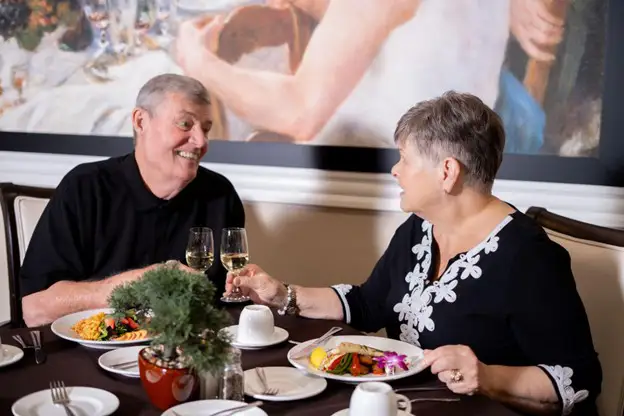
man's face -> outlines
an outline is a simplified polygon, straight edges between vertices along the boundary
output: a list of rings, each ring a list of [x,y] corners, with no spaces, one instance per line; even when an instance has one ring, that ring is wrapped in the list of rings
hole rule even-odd
[[[141,119],[140,138],[137,138],[137,152],[141,152],[151,168],[160,171],[165,178],[177,179],[187,184],[195,178],[200,161],[207,151],[208,143],[207,137],[212,125],[212,121],[209,104],[194,102],[183,95],[171,93],[165,96],[164,100],[153,109],[153,114],[149,114],[143,109]]]

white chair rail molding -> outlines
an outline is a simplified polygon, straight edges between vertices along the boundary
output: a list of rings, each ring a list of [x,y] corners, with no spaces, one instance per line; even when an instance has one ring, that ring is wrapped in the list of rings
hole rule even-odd
[[[324,171],[309,169],[209,163],[203,166],[218,172],[230,179],[245,202],[261,202],[393,212],[399,212],[399,189],[390,174],[378,174]],[[604,186],[500,180],[495,183],[494,192],[498,197],[516,206],[519,210],[524,211],[531,206],[540,206],[558,214],[593,224],[616,228],[624,228],[624,189]],[[0,181],[32,186],[55,187],[66,173],[78,164],[105,159],[105,157],[5,151],[0,153]]]

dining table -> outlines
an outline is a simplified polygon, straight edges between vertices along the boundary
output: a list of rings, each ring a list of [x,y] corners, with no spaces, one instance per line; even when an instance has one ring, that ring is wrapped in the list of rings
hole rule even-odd
[[[141,380],[107,372],[98,365],[98,357],[107,351],[88,347],[57,337],[51,330],[49,325],[36,328],[0,328],[1,343],[20,346],[12,336],[19,334],[27,342],[31,340],[30,331],[40,330],[42,348],[46,357],[44,362],[36,364],[33,348],[25,348],[24,358],[13,364],[0,367],[0,414],[11,414],[11,407],[18,399],[35,392],[48,389],[51,380],[62,380],[66,386],[94,387],[113,393],[119,400],[120,404],[114,415],[133,416],[156,416],[164,413],[151,403],[141,384]],[[447,402],[424,401],[412,403],[412,415],[417,416],[471,416],[512,416],[522,414],[500,403],[480,395],[457,395],[444,387],[429,371],[425,371],[403,379],[388,382],[395,389],[414,387],[435,386],[444,388],[433,391],[405,391],[400,393],[411,399],[426,398],[459,398],[459,401]],[[242,350],[242,362],[244,370],[259,367],[291,366],[287,359],[287,352],[298,342],[302,342],[319,337],[332,327],[337,326],[344,328],[338,335],[363,335],[359,331],[341,322],[329,320],[312,319],[274,314],[275,325],[288,331],[289,335],[288,341],[261,350]],[[311,398],[285,402],[271,402],[265,400],[261,408],[270,416],[329,416],[348,407],[355,385],[328,379],[328,384],[323,392]],[[236,323],[244,305],[228,305],[226,309],[232,317],[232,324]],[[246,396],[247,403],[256,400]]]

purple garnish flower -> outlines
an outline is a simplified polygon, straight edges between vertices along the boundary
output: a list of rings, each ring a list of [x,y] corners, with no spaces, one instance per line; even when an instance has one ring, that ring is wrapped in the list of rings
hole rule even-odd
[[[384,355],[379,357],[374,357],[374,359],[377,363],[380,368],[385,370],[386,374],[394,374],[396,368],[398,367],[407,372],[408,368],[406,361],[406,355],[400,355],[395,352],[384,352]]]

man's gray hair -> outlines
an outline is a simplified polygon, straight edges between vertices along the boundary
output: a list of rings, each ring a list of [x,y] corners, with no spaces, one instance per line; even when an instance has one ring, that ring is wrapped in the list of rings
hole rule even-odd
[[[450,91],[434,99],[421,102],[411,108],[402,116],[397,125],[394,136],[395,142],[415,145],[419,153],[436,163],[447,157],[455,158],[464,167],[467,184],[485,190],[490,190],[502,161],[505,142],[505,134],[501,118],[475,95]]]
[[[182,94],[188,99],[196,103],[209,105],[211,103],[208,91],[200,81],[190,77],[176,74],[169,73],[156,76],[152,78],[143,85],[138,94],[136,100],[136,106],[145,110],[152,116],[160,104],[167,99],[167,95],[173,93]],[[133,132],[135,143],[136,141],[136,132]]]
[[[143,85],[138,94],[136,101],[136,106],[144,109],[152,115],[157,106],[166,99],[166,95],[172,93],[182,94],[189,99],[195,102],[203,104],[210,104],[210,98],[207,90],[202,83],[195,79],[190,77],[176,74],[162,74],[152,78]]]

